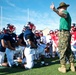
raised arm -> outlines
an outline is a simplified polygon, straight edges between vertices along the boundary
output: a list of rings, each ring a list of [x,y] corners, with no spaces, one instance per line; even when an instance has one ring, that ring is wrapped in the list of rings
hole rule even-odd
[[[54,4],[53,2],[51,6],[50,4],[50,8],[60,16],[60,17],[67,18],[67,14],[66,14],[61,11],[56,9],[54,5]]]

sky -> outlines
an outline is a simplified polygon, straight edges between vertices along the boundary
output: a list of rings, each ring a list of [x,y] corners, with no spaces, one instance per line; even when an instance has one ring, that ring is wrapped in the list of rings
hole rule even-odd
[[[76,0],[0,0],[0,29],[4,28],[5,27],[6,29],[7,24],[13,24],[16,28],[16,33],[19,34],[20,34],[22,30],[24,25],[26,25],[29,21],[33,23],[36,27],[37,30],[42,30],[48,27],[51,31],[52,30],[59,29],[59,23],[60,17],[54,12],[50,9],[50,6],[52,3],[53,2],[56,8],[59,6],[60,2],[66,2],[64,3],[71,5],[68,7],[68,11],[70,14],[72,19],[72,23],[76,23]]]

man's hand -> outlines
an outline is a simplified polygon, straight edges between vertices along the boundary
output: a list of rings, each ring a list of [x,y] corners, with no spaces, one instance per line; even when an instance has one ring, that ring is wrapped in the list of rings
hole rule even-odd
[[[55,7],[53,2],[52,5],[49,7],[54,11],[55,11]]]

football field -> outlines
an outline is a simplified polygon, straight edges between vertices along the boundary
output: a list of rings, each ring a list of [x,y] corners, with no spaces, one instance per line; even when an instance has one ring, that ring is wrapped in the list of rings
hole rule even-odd
[[[54,60],[50,59],[46,59],[46,61],[50,64],[48,66],[44,66],[40,65],[40,62],[37,63],[39,64],[35,64],[34,68],[33,68],[29,70],[25,70],[24,68],[18,67],[11,67],[13,68],[7,67],[0,67],[0,75],[76,75],[76,72],[71,72],[69,68],[69,64],[65,65],[67,66],[67,73],[64,74],[59,72],[59,71],[56,69],[60,66],[59,61],[58,59],[52,59]],[[75,61],[75,65],[76,67],[76,63]]]

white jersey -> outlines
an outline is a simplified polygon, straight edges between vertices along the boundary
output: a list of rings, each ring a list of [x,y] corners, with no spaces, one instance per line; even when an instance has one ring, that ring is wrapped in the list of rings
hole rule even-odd
[[[76,51],[76,40],[74,41],[72,41],[71,45],[72,51]]]
[[[51,41],[51,37],[52,36],[48,35],[46,37],[46,43],[50,43]]]
[[[46,43],[46,37],[44,36],[41,36],[40,38],[42,43],[43,42],[45,45]]]

